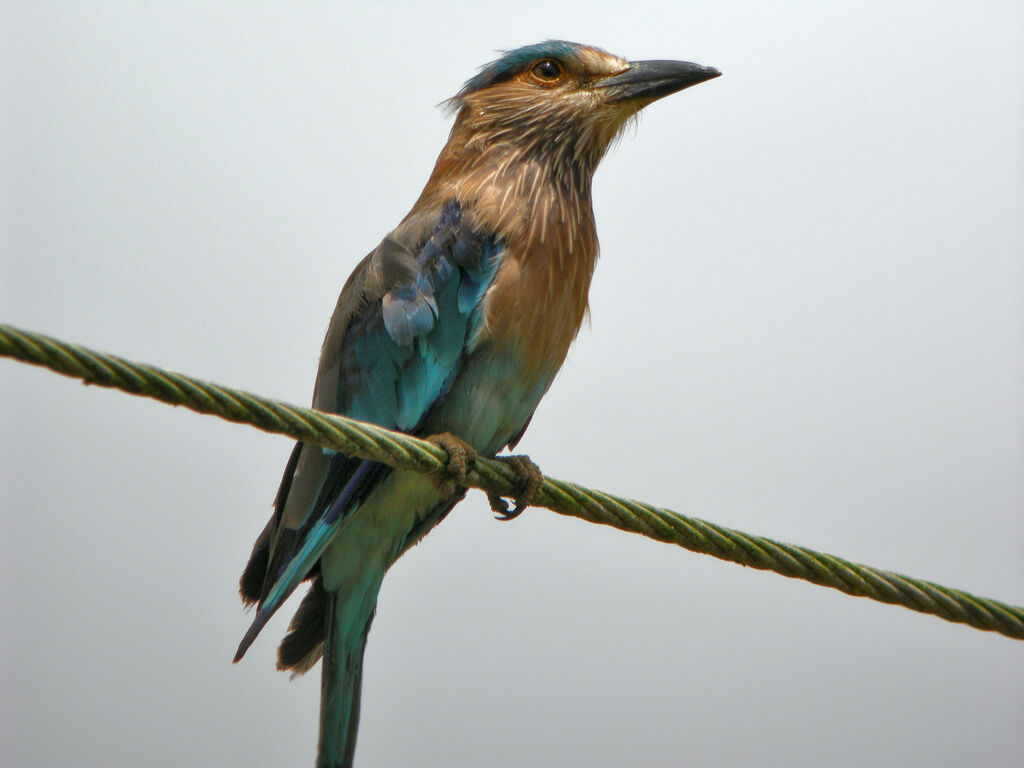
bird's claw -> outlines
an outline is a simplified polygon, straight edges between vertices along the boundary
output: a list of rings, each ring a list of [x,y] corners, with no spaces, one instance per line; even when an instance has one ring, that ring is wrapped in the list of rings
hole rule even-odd
[[[488,494],[488,499],[491,509],[499,520],[506,521],[516,518],[532,503],[543,484],[544,478],[538,466],[527,455],[513,455],[502,457],[497,457],[496,460],[505,463],[511,467],[515,475],[514,487],[512,497],[516,505],[510,510],[507,502],[502,497],[492,494]]]
[[[455,435],[447,432],[428,436],[425,440],[439,447],[448,454],[447,466],[436,474],[428,476],[435,488],[442,497],[447,498],[454,494],[459,487],[463,486],[467,475],[473,468],[477,454],[473,447]]]
[[[494,494],[487,495],[491,509],[499,520],[505,521],[514,519],[530,506],[543,484],[544,477],[537,465],[526,455],[511,455],[494,459],[506,464],[512,469],[515,476],[511,497],[515,503],[513,508],[509,510],[509,504],[501,496]],[[455,435],[447,432],[429,436],[424,439],[437,446],[448,454],[446,467],[428,477],[441,497],[449,497],[465,484],[466,477],[473,469],[477,455],[473,447]]]

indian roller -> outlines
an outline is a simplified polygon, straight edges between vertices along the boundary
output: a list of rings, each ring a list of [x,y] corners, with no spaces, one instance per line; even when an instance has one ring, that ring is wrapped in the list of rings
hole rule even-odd
[[[594,47],[563,41],[549,41],[512,50],[482,68],[448,103],[457,117],[421,195],[401,222],[359,263],[343,287],[326,334],[313,394],[313,407],[434,440],[449,452],[449,482],[299,442],[287,463],[270,520],[256,542],[240,582],[241,599],[257,606],[255,620],[238,648],[237,662],[281,603],[305,580],[311,583],[278,651],[278,668],[301,675],[323,657],[318,767],[351,766],[357,733],[364,649],[384,574],[397,559],[443,519],[466,492],[458,483],[474,454],[490,457],[517,444],[560,368],[587,312],[588,291],[599,250],[591,197],[593,174],[613,140],[639,111],[656,100],[719,75],[715,69],[680,61],[628,61]],[[533,464],[518,462],[523,493],[512,515],[526,504],[539,474]]]

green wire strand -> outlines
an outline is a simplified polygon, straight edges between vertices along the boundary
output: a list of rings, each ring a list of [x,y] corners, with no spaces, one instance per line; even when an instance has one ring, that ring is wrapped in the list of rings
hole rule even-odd
[[[1016,639],[1024,639],[1024,609],[947,587],[858,564],[836,556],[751,535],[667,510],[546,477],[532,505],[609,526],[733,562],[836,589],[842,592],[900,606]],[[41,335],[0,324],[0,354],[84,380],[88,384],[114,388],[227,419],[394,466],[423,473],[443,473],[447,465],[447,453],[431,443],[365,423],[283,403],[96,352]],[[492,494],[508,496],[513,490],[513,471],[501,462],[479,458],[465,484]]]

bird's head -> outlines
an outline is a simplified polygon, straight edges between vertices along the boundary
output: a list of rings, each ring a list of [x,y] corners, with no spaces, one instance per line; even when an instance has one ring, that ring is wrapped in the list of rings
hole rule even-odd
[[[536,155],[578,166],[591,173],[607,148],[632,117],[655,100],[720,75],[718,70],[689,62],[673,61],[628,61],[594,47],[563,41],[549,41],[508,51],[498,59],[484,66],[448,104],[459,112],[452,138],[459,135],[464,149],[473,154],[487,149],[512,150],[526,156]]]

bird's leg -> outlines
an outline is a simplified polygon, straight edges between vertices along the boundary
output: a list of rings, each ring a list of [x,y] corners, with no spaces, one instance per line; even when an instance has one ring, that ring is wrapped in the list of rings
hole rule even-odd
[[[454,494],[459,487],[463,485],[467,474],[472,470],[477,455],[475,449],[460,438],[448,432],[427,436],[425,440],[439,447],[449,455],[446,467],[438,473],[428,476],[435,488],[441,496],[446,498]]]
[[[491,509],[496,515],[497,519],[505,521],[512,520],[530,506],[543,484],[544,478],[538,466],[527,455],[512,455],[503,457],[496,457],[496,461],[500,461],[511,467],[515,475],[512,497],[515,503],[514,508],[510,510],[506,501],[498,495],[488,494],[488,499]]]

